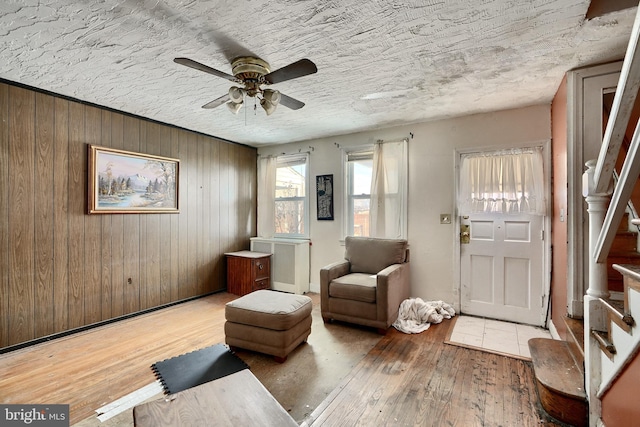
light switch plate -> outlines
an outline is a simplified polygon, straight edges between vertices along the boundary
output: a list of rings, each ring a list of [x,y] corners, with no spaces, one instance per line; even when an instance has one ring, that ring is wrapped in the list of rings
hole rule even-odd
[[[440,214],[440,223],[443,224],[451,224],[451,215],[449,214]]]

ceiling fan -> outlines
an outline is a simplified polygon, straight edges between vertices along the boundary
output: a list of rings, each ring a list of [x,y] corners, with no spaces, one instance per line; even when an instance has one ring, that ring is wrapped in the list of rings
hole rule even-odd
[[[187,58],[175,58],[173,62],[223,78],[235,83],[243,85],[242,87],[232,86],[228,93],[202,106],[202,108],[211,109],[226,103],[228,107],[233,113],[237,114],[244,102],[246,96],[259,98],[261,105],[268,115],[272,114],[279,103],[293,110],[301,109],[305,104],[276,90],[262,88],[261,86],[274,84],[316,73],[317,69],[316,65],[308,59],[303,59],[271,72],[268,62],[256,57],[244,56],[234,59],[231,64],[233,75],[223,72]]]

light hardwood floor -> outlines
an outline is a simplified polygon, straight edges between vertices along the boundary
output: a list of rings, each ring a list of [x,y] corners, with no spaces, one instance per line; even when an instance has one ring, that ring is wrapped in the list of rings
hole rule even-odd
[[[548,420],[539,410],[531,365],[521,360],[444,344],[452,322],[446,321],[421,334],[405,335],[391,328],[385,337],[379,337],[372,331],[340,323],[326,325],[314,322],[316,336],[326,335],[321,342],[315,342],[313,329],[308,342],[282,365],[268,365],[268,358],[260,359],[256,365],[280,370],[279,378],[289,369],[296,370],[293,375],[302,377],[301,385],[288,389],[276,379],[271,380],[266,371],[256,375],[283,405],[291,412],[289,401],[302,398],[301,389],[315,383],[313,377],[325,375],[336,363],[335,358],[326,363],[332,345],[342,349],[351,345],[350,336],[366,341],[365,351],[342,368],[346,374],[320,403],[315,403],[304,420],[298,419],[304,425],[331,425],[510,426],[560,425]],[[0,402],[5,403],[68,403],[71,409],[71,424],[95,415],[94,410],[154,381],[150,365],[160,360],[223,341],[224,304],[237,297],[226,293],[221,293],[6,354],[0,356]],[[240,351],[239,356],[252,364],[259,356]],[[314,350],[317,355],[310,366],[299,365],[301,358],[309,359]],[[317,295],[311,295],[317,307]]]
[[[224,304],[237,297],[225,292],[213,296],[192,301],[48,342],[0,356],[0,399],[3,403],[70,404],[71,425],[92,415],[94,410],[156,380],[150,366],[155,362],[223,341]]]

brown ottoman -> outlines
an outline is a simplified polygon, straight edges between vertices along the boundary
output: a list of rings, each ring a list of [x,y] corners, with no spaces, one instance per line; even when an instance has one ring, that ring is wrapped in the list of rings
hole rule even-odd
[[[284,362],[291,351],[307,339],[311,331],[311,320],[312,302],[310,297],[268,290],[258,290],[243,296],[226,304],[225,309],[225,341],[231,348],[236,347],[255,351],[271,355],[280,363]]]

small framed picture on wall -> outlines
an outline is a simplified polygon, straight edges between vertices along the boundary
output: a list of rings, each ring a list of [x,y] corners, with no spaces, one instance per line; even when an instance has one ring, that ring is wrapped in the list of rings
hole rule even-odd
[[[317,211],[317,220],[334,220],[333,197],[333,177],[332,173],[327,175],[320,175],[316,176]]]

